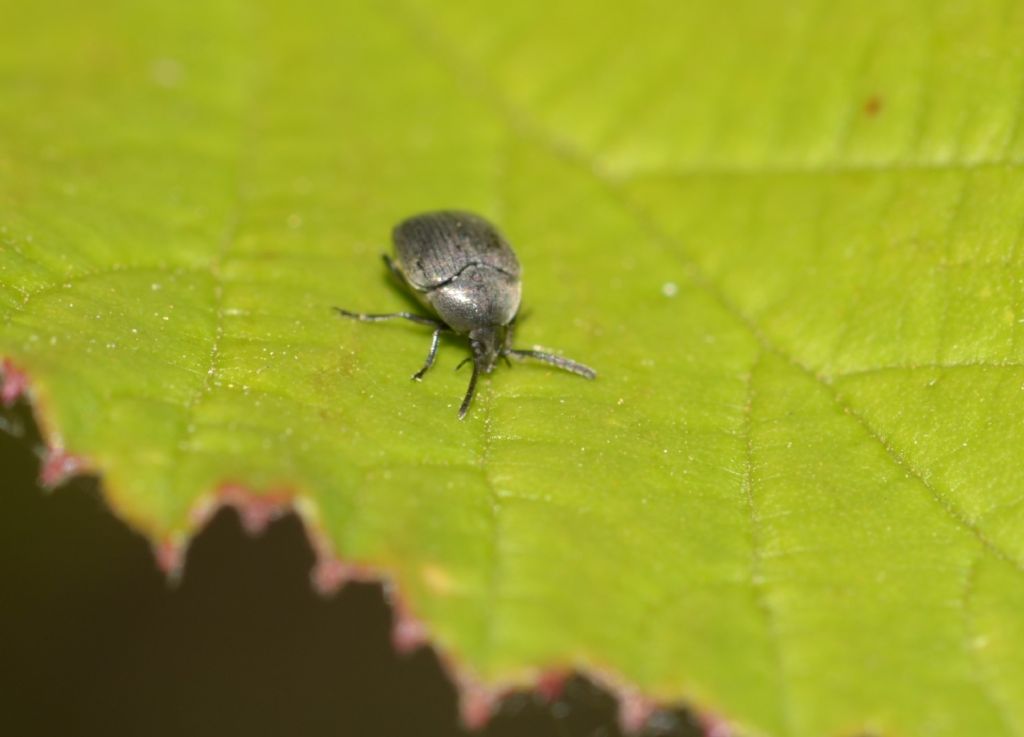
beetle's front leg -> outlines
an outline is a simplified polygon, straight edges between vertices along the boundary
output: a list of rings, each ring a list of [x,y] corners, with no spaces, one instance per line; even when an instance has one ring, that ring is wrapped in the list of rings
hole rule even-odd
[[[413,380],[420,381],[425,373],[431,368],[435,360],[439,345],[440,337],[441,333],[448,331],[447,327],[442,326],[435,329],[432,336],[432,340],[428,355],[422,368],[411,377]]]

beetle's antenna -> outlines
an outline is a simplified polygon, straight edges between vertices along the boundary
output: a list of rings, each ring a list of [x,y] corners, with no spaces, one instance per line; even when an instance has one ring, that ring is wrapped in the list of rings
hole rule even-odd
[[[459,409],[459,420],[464,419],[474,396],[479,370],[477,361],[473,359],[472,366],[472,372],[466,395]]]
[[[520,359],[535,359],[552,365],[591,380],[596,378],[598,372],[585,365],[564,357],[542,351],[517,349],[508,349],[504,354]]]

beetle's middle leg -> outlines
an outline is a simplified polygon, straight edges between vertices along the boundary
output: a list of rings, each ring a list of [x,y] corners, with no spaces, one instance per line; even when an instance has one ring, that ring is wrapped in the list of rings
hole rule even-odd
[[[432,327],[436,329],[447,329],[446,325],[438,320],[433,319],[412,313],[408,312],[402,312],[379,314],[357,313],[338,307],[334,307],[335,311],[341,315],[350,318],[366,322],[375,322],[393,319],[405,319],[415,323]]]
[[[431,345],[425,362],[421,369],[414,374],[411,378],[416,381],[420,381],[425,373],[431,368],[435,360],[439,345],[441,334],[450,330],[445,326],[439,326],[433,332]]]

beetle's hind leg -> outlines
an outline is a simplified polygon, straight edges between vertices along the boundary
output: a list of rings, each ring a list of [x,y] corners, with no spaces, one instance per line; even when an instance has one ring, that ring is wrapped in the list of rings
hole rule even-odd
[[[532,359],[544,362],[588,379],[595,379],[597,375],[595,370],[585,365],[567,358],[554,354],[536,350],[508,349],[503,353],[518,359]]]
[[[398,268],[391,257],[387,254],[382,254],[382,259],[394,277],[402,284],[407,284],[407,281],[404,275]]]
[[[421,369],[414,374],[411,378],[416,381],[420,381],[425,373],[431,368],[435,360],[439,345],[441,334],[449,330],[446,326],[439,326],[433,332],[431,345],[425,362]]]

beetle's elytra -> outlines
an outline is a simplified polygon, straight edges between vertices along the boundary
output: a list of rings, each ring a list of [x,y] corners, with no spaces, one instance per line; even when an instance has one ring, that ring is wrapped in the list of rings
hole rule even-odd
[[[435,361],[441,333],[448,332],[468,336],[471,351],[472,371],[467,392],[459,410],[460,419],[465,417],[473,398],[479,373],[492,371],[498,358],[537,359],[589,379],[596,378],[596,371],[582,364],[544,351],[515,349],[511,344],[521,297],[521,269],[514,251],[497,229],[485,219],[469,212],[438,211],[413,216],[399,223],[393,230],[394,257],[382,256],[390,271],[437,317],[427,317],[407,312],[380,314],[357,313],[336,307],[337,312],[346,317],[372,322],[400,318],[433,328],[432,342],[424,365],[411,378],[419,381]]]

